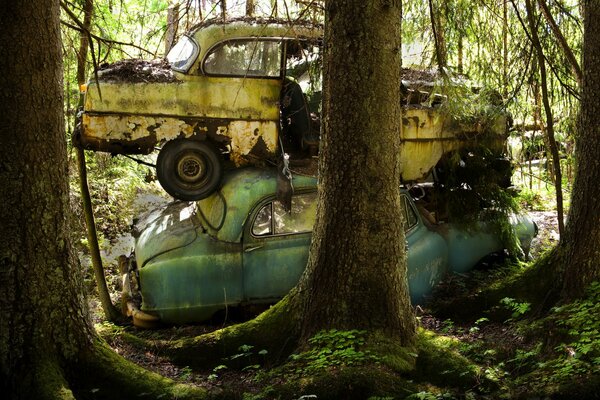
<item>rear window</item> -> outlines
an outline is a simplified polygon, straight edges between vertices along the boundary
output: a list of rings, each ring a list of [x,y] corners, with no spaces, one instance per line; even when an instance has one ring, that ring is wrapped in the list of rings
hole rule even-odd
[[[210,51],[204,62],[204,73],[212,75],[242,76],[247,77],[280,77],[281,73],[281,43],[277,41],[270,41],[251,39],[230,41],[221,44]]]

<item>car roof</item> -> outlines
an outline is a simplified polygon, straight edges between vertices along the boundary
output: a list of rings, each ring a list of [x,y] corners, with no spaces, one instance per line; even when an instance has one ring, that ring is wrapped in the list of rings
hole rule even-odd
[[[277,190],[277,168],[258,168],[250,167],[226,171],[221,188],[207,198],[197,202],[199,216],[203,225],[210,235],[222,241],[231,242],[239,242],[241,239],[243,227],[249,214],[257,204],[269,197],[275,198]],[[316,190],[318,180],[312,176],[293,174],[293,186],[295,192],[307,190]]]
[[[253,38],[257,37],[274,38],[319,39],[323,34],[323,29],[321,25],[303,21],[290,21],[279,19],[272,19],[242,18],[244,19],[230,20],[224,22],[220,19],[207,21],[192,28],[188,36],[193,37],[200,47],[200,56],[202,56],[216,44],[223,41],[240,38]]]

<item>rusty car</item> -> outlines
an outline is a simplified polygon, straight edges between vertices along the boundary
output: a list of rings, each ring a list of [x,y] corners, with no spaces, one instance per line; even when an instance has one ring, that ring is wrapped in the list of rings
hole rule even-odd
[[[294,191],[290,213],[277,199],[276,170],[247,167],[225,172],[222,186],[210,196],[196,202],[176,201],[148,213],[137,221],[134,233],[136,243],[133,256],[123,258],[123,298],[127,311],[136,326],[149,327],[161,322],[180,323],[205,321],[222,310],[233,307],[275,303],[297,284],[306,266],[316,210],[317,180],[313,177],[296,174],[293,179]],[[447,272],[466,272],[489,254],[502,252],[505,247],[497,234],[481,223],[477,229],[465,230],[448,222],[436,226],[426,221],[409,192],[403,188],[401,196],[408,253],[408,284],[413,304],[420,303]],[[512,215],[510,223],[526,253],[538,227],[526,216]]]
[[[147,154],[161,146],[156,162],[157,179],[172,197],[184,200],[199,200],[212,194],[220,186],[224,170],[251,165],[276,164],[287,153],[307,157],[316,155],[320,139],[321,69],[322,26],[307,22],[247,19],[203,22],[182,37],[162,61],[125,60],[101,67],[85,88],[85,99],[73,140],[74,144],[88,150],[109,152],[115,154]],[[501,152],[507,137],[509,118],[506,112],[498,112],[491,118],[461,119],[440,110],[445,97],[434,93],[442,83],[426,74],[405,70],[402,85],[402,120],[400,156],[403,183],[425,179],[444,155],[463,147],[483,142],[490,148]]]

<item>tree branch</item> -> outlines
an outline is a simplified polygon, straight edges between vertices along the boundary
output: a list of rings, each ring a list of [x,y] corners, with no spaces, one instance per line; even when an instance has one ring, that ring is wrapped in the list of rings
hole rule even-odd
[[[581,86],[583,78],[582,71],[580,66],[570,47],[567,42],[560,29],[550,12],[545,0],[538,0],[539,5],[545,18],[565,55],[572,68],[574,74],[575,74],[578,85]]]
[[[93,38],[97,40],[106,44],[112,44],[132,47],[145,52],[153,56],[155,54],[144,48],[133,43],[127,43],[101,37],[89,32],[82,28],[78,26],[72,25],[65,21],[61,21],[61,24],[71,29],[84,33],[89,34]]]

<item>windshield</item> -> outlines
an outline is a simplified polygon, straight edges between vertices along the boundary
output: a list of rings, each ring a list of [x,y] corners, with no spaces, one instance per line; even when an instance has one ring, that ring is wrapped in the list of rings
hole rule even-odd
[[[194,41],[187,36],[182,36],[178,43],[168,52],[167,59],[171,65],[172,69],[182,72],[186,72],[194,61],[198,52],[198,47]]]

